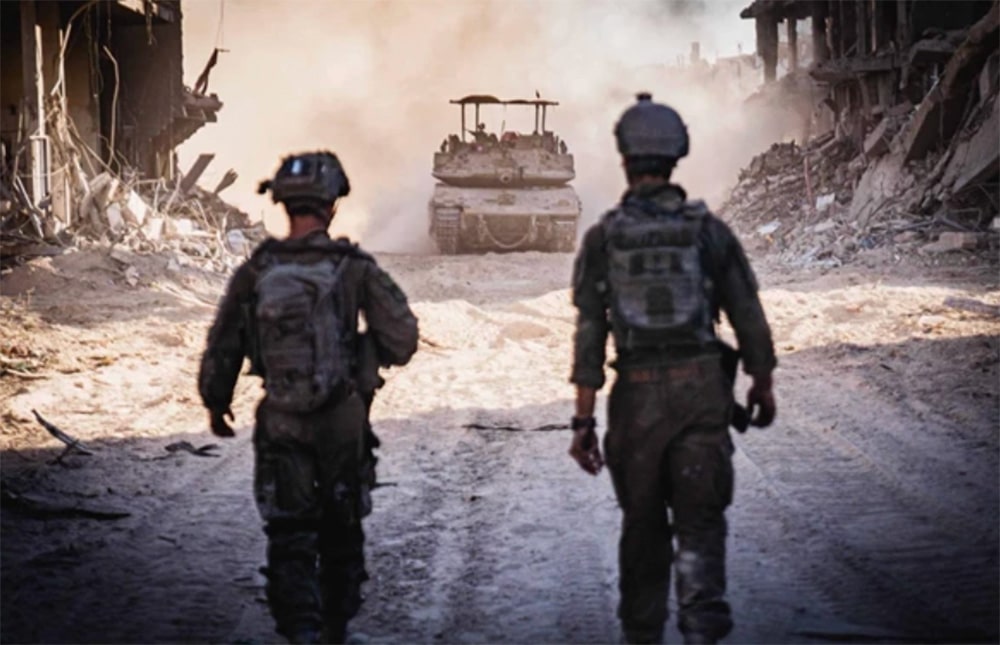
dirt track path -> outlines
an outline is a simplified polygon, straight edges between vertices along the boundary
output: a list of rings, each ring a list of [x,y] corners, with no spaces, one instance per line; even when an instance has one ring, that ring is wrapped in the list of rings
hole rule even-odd
[[[874,641],[996,641],[998,613],[998,317],[943,304],[948,297],[1000,306],[996,285],[977,271],[937,271],[919,283],[900,271],[876,283],[855,268],[821,275],[788,275],[764,268],[765,300],[782,358],[778,375],[779,421],[773,428],[737,437],[737,497],[730,515],[730,595],[737,624],[731,642]],[[383,261],[415,301],[425,341],[411,366],[391,373],[374,411],[383,454],[375,513],[368,521],[370,572],[367,604],[353,626],[377,642],[617,642],[616,541],[619,517],[607,476],[589,479],[566,457],[567,432],[470,428],[469,424],[531,428],[564,421],[571,408],[568,369],[572,313],[563,290],[571,258],[528,254],[477,258],[386,257]],[[3,642],[274,642],[262,595],[263,540],[250,494],[249,428],[222,446],[220,459],[181,453],[162,460],[164,444],[186,438],[197,446],[212,441],[187,394],[151,404],[142,415],[172,420],[169,427],[129,438],[126,401],[116,401],[113,415],[77,414],[73,397],[91,396],[88,386],[57,375],[14,394],[5,406],[2,460],[6,479],[24,493],[131,511],[133,516],[115,521],[29,518],[3,505]],[[161,316],[157,333],[172,338],[174,358],[160,357],[157,387],[187,392],[207,308],[188,302]],[[53,400],[69,401],[57,417],[100,448],[93,458],[72,457],[73,470],[40,465],[51,448],[33,445],[23,407]],[[140,319],[115,327],[115,348],[140,363],[152,352],[136,339],[148,325]],[[242,389],[236,414],[245,422],[255,390]],[[220,286],[211,280],[201,285],[202,301]],[[113,365],[101,368],[97,377],[113,383]],[[54,303],[36,298],[39,311]],[[667,640],[680,642],[671,624]]]

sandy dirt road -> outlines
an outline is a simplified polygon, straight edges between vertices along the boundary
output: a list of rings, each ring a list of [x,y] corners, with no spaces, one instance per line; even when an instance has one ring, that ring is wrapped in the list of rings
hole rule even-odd
[[[1000,301],[995,267],[881,264],[818,273],[758,264],[765,305],[774,328],[781,363],[775,379],[780,414],[774,427],[736,437],[737,495],[730,517],[730,594],[737,625],[730,642],[996,642],[998,635],[998,469]],[[129,288],[119,262],[94,251],[34,262],[3,277],[1,353],[20,361],[0,379],[0,461],[4,483],[0,552],[0,641],[13,642],[275,642],[258,571],[265,545],[251,494],[250,421],[258,387],[248,380],[240,385],[235,404],[239,438],[223,442],[209,435],[194,386],[199,351],[224,278],[190,268],[166,271],[166,258],[135,256],[142,282]],[[376,642],[617,642],[616,541],[619,517],[607,475],[589,479],[566,457],[567,431],[533,429],[566,421],[572,409],[568,375],[573,314],[566,290],[571,256],[532,254],[452,258],[386,256],[379,258],[409,294],[421,321],[421,349],[408,367],[390,372],[373,414],[383,442],[375,513],[368,519],[370,573],[366,605],[352,626]],[[33,408],[83,442],[95,453],[48,464],[62,449],[30,416]],[[220,445],[206,456],[164,448],[181,441]],[[119,519],[79,517],[81,510],[129,513]],[[672,622],[667,641],[680,642]]]

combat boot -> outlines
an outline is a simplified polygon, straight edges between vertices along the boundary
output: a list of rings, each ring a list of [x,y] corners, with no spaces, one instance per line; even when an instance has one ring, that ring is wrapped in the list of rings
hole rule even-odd
[[[324,642],[320,631],[313,627],[304,627],[292,631],[288,638],[290,645],[311,645]]]
[[[622,633],[622,642],[629,645],[640,645],[659,644],[663,642],[662,631],[658,634],[649,632],[643,632],[625,629]]]

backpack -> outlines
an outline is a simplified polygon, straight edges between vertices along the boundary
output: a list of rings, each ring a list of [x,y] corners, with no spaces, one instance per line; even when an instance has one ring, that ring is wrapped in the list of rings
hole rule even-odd
[[[311,264],[290,262],[280,263],[272,257],[260,273],[255,286],[256,303],[254,308],[258,352],[265,376],[264,383],[270,405],[288,412],[303,413],[315,410],[339,393],[344,393],[350,378],[350,361],[341,319],[340,302],[341,276],[348,263],[346,256],[339,263],[327,258]]]
[[[613,318],[625,331],[626,348],[631,349],[686,345],[704,345],[715,339],[711,300],[712,284],[706,271],[699,240],[707,211],[700,202],[687,202],[677,211],[668,210],[650,201],[633,199],[626,202],[603,218],[608,261],[609,305]]]

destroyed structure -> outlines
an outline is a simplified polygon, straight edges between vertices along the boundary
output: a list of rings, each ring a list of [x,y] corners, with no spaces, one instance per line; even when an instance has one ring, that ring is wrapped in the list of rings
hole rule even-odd
[[[201,159],[185,177],[177,168],[176,148],[204,125],[215,121],[223,103],[208,91],[209,72],[219,56],[216,49],[193,89],[183,85],[181,4],[179,0],[23,0],[0,3],[2,38],[0,61],[0,143],[0,233],[4,260],[46,249],[52,252],[75,236],[146,244],[153,248],[166,236],[198,231],[216,238],[219,227],[249,226],[246,216],[194,185],[207,162]]]
[[[860,249],[914,241],[930,252],[996,247],[996,236],[983,233],[997,227],[1000,175],[1000,4],[995,0],[756,0],[740,14],[756,23],[757,53],[762,62],[765,85],[755,100],[804,100],[803,117],[809,126],[797,141],[776,144],[744,170],[724,210],[800,262],[820,260],[836,265]],[[803,63],[799,24],[809,24],[811,62]]]

